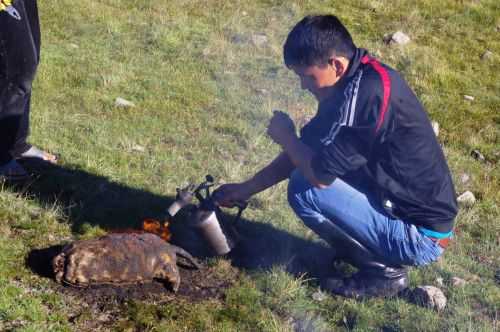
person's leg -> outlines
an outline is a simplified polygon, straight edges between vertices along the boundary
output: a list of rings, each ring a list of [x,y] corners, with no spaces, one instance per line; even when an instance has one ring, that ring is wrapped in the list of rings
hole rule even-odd
[[[19,127],[21,116],[19,115],[17,116],[11,116],[3,118],[0,118],[0,166],[5,165],[10,162],[13,158],[9,151],[14,144],[16,135]]]
[[[35,61],[37,67],[40,59],[40,49],[41,37],[38,12],[37,4],[37,0],[24,0],[25,18],[29,27],[29,33],[33,41],[33,45],[35,53],[34,61]],[[30,132],[30,118],[31,92],[27,93],[25,105],[19,128],[13,148],[11,150],[11,154],[17,157],[31,148],[31,145],[26,142]]]
[[[324,288],[340,295],[352,297],[392,296],[406,288],[408,283],[406,270],[402,265],[420,265],[427,264],[435,260],[442,253],[442,249],[438,247],[430,240],[418,233],[415,227],[390,217],[382,210],[372,204],[366,195],[355,189],[339,179],[326,189],[318,189],[311,186],[300,172],[296,171],[291,175],[288,191],[288,197],[291,207],[307,226],[314,230],[317,234],[331,244],[336,250],[341,252],[341,258],[359,268],[359,272],[349,278],[343,280],[331,279],[321,282]]]
[[[442,254],[443,249],[419,232],[415,226],[389,216],[381,207],[377,206],[363,193],[337,178],[332,185],[324,189],[318,189],[309,184],[299,171],[294,171],[290,179],[288,190],[288,197],[291,207],[307,226],[313,230],[321,237],[329,237],[324,232],[323,222],[329,221],[334,223],[361,243],[387,263],[395,265],[424,265],[435,261]]]
[[[13,168],[19,170],[19,166],[12,162],[13,157],[11,152],[16,141],[17,136],[31,91],[31,84],[35,75],[38,57],[34,40],[32,36],[30,24],[27,19],[27,14],[23,0],[14,2],[14,6],[21,16],[20,20],[15,19],[5,12],[0,12],[0,156],[3,175],[12,173]],[[7,165],[13,165],[16,167],[4,167]]]
[[[57,162],[57,157],[32,145],[27,142],[27,139],[30,133],[30,119],[31,97],[31,89],[26,93],[23,112],[19,121],[19,124],[14,143],[11,147],[10,154],[15,158],[34,158],[43,160],[54,163]],[[31,37],[33,48],[33,56],[29,58],[34,64],[33,75],[33,79],[40,59],[40,51],[41,37],[37,4],[37,0],[24,0],[23,2],[24,6],[22,8],[24,12],[22,17],[26,22],[25,34]],[[21,3],[17,6],[21,7]]]

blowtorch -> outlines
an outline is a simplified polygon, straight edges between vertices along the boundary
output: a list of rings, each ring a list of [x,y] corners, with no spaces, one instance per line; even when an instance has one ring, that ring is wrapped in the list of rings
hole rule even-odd
[[[225,227],[220,223],[218,215],[222,214],[214,196],[209,190],[214,184],[214,180],[211,175],[207,175],[204,181],[196,187],[192,184],[182,189],[177,188],[176,200],[170,206],[167,211],[167,215],[166,219],[169,220],[181,209],[191,203],[194,197],[198,198],[199,204],[192,216],[189,224],[200,231],[203,237],[208,243],[211,249],[219,256],[227,254],[234,248],[240,237],[235,227],[238,223],[241,217],[243,210],[248,206],[247,202],[237,202],[235,205],[238,209],[235,219]]]

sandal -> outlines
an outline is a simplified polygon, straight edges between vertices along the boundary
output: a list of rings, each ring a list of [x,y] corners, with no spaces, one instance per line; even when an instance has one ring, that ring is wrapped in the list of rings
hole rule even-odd
[[[42,160],[49,163],[53,164],[57,164],[58,160],[58,159],[57,155],[44,151],[34,146],[31,146],[28,150],[22,153],[18,158],[18,159],[31,158]]]
[[[30,178],[30,176],[26,170],[15,160],[11,160],[10,162],[0,167],[0,181],[5,182],[18,182],[26,180]]]

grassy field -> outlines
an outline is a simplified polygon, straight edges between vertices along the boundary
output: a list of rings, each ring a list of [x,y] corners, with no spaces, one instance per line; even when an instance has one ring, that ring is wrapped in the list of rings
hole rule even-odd
[[[495,331],[499,329],[500,213],[500,3],[495,0],[390,1],[386,0],[320,1],[202,1],[63,0],[39,2],[43,37],[42,60],[34,87],[31,142],[62,156],[58,168],[41,173],[27,188],[0,188],[0,330],[4,331],[332,331]],[[176,188],[190,181],[199,183],[208,172],[221,182],[244,180],[272,159],[279,150],[264,133],[272,109],[286,110],[301,124],[316,111],[313,99],[300,89],[297,79],[282,63],[282,45],[289,29],[308,13],[336,13],[348,27],[357,45],[368,49],[385,62],[401,71],[419,96],[433,120],[440,124],[440,139],[454,177],[457,192],[472,191],[478,200],[473,207],[461,208],[456,223],[456,240],[439,263],[411,272],[411,285],[437,285],[436,278],[443,278],[443,289],[449,303],[442,313],[420,307],[401,299],[356,301],[327,296],[320,302],[311,296],[318,290],[314,280],[289,273],[288,264],[296,253],[297,243],[318,243],[287,207],[284,183],[255,197],[244,215],[247,226],[273,244],[274,253],[283,258],[261,269],[241,268],[233,285],[225,291],[224,298],[191,302],[181,299],[164,304],[138,300],[123,301],[116,315],[96,317],[80,298],[60,293],[52,280],[35,275],[24,263],[30,251],[78,239],[95,237],[110,228],[136,226],[144,217],[161,217]],[[413,40],[405,46],[388,46],[382,41],[385,34],[402,30]],[[135,108],[118,108],[113,105],[118,96],[136,103]],[[229,263],[223,259],[208,262],[224,273]],[[465,286],[453,286],[452,277],[465,279]],[[471,157],[471,150],[481,151],[484,161]],[[493,55],[481,59],[488,49]],[[474,96],[472,101],[464,99],[464,95]],[[261,34],[267,38],[259,44]]]

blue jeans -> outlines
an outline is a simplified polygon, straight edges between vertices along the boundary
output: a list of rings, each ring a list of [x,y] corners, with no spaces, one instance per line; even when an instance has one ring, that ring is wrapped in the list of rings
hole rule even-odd
[[[328,187],[324,189],[318,189],[311,185],[297,169],[291,175],[288,187],[288,202],[297,215],[306,225],[322,237],[320,224],[327,220],[333,222],[379,257],[388,265],[403,265],[416,266],[425,265],[437,260],[439,256],[443,253],[443,249],[426,236],[420,233],[415,225],[409,224],[389,216],[381,206],[377,206],[374,200],[370,200],[370,195],[359,191],[338,178]]]

